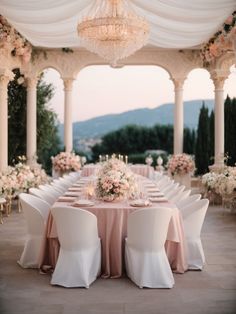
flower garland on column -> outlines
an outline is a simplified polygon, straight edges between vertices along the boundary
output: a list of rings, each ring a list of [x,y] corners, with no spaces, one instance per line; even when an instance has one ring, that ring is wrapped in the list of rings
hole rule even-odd
[[[21,57],[22,61],[25,63],[29,62],[29,61],[31,57],[32,47],[30,43],[18,32],[12,27],[2,15],[0,15],[0,48],[4,49],[9,50],[12,56],[17,56]]]
[[[202,59],[203,63],[204,66],[208,66],[214,59],[221,56],[224,52],[229,50],[229,51],[233,50],[233,44],[231,40],[232,36],[236,35],[236,11],[234,11],[227,19],[224,23],[221,30],[220,30],[214,34],[212,38],[205,44],[201,50],[200,55]]]

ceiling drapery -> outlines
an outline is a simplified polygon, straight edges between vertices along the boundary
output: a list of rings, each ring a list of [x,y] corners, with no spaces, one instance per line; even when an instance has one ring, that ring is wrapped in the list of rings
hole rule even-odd
[[[131,0],[136,12],[146,18],[150,24],[151,28],[150,38],[148,43],[157,47],[166,48],[188,48],[196,46],[208,40],[222,25],[226,19],[236,8],[236,0],[142,0]],[[94,0],[4,0],[0,0],[0,14],[6,17],[11,24],[35,46],[54,48],[65,47],[80,47],[80,44],[77,32],[77,25],[82,16],[88,11],[89,7]]]

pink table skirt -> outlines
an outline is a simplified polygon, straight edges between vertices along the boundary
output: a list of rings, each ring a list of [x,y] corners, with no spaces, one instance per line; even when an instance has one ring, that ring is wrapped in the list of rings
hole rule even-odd
[[[96,215],[98,223],[98,232],[101,240],[102,252],[102,277],[107,278],[117,278],[122,275],[124,268],[124,242],[127,232],[127,220],[129,213],[137,209],[124,203],[105,203],[101,202],[90,208],[83,208]],[[174,272],[183,273],[187,270],[185,241],[184,236],[181,215],[176,207],[172,205],[173,214],[170,222],[167,236],[167,240],[165,245],[167,254],[171,267]],[[48,219],[39,263],[42,270],[47,266],[55,267],[59,253],[60,245],[57,236],[57,230],[52,216],[50,213]],[[151,206],[164,206],[171,207],[171,204],[167,203],[155,203]],[[69,203],[64,203],[58,202],[53,206],[69,205]]]
[[[99,170],[100,166],[99,165],[91,164],[87,164],[89,165],[85,165],[82,170],[81,175],[81,176],[86,177],[90,176],[95,175],[98,170]]]
[[[135,165],[130,165],[130,168],[134,173],[145,177],[148,178],[152,176],[154,172],[154,168],[148,165],[141,165],[137,164]]]
[[[129,165],[130,168],[135,174],[140,175],[147,178],[151,177],[154,172],[154,168],[150,166],[141,164],[137,164],[135,165]],[[88,164],[83,167],[81,174],[81,176],[85,176],[85,177],[93,175],[95,175],[97,171],[98,171],[100,167],[99,164]]]

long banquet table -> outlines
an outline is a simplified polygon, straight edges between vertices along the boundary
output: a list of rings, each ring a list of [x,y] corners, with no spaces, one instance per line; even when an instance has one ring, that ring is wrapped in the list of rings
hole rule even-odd
[[[143,164],[129,164],[129,168],[133,171],[132,172],[138,175],[141,175],[148,178],[152,176],[154,173],[154,168],[151,166]],[[98,164],[88,164],[83,167],[81,174],[83,177],[92,176],[90,175],[95,175],[98,170],[99,170],[101,166]]]
[[[84,207],[80,206],[80,208],[87,210],[96,215],[97,219],[99,236],[101,240],[102,254],[102,277],[107,278],[117,278],[123,275],[124,269],[124,241],[127,234],[127,220],[129,213],[140,208],[138,207],[132,207],[127,201],[113,202],[108,202],[96,201],[93,207]],[[159,207],[159,206],[172,208],[172,215],[165,245],[166,253],[173,271],[179,273],[183,273],[187,270],[186,253],[186,247],[181,214],[176,206],[167,201],[162,202],[154,202],[146,208]],[[50,212],[49,214],[46,229],[42,246],[39,264],[42,271],[49,268],[54,269],[58,257],[60,246],[58,239],[55,222]],[[71,197],[67,201],[65,197],[58,200],[52,207],[56,207],[66,205],[72,206]],[[153,191],[157,190],[151,180],[143,179],[142,183],[147,185],[146,189],[150,188]],[[76,192],[77,189],[75,185],[72,189]],[[78,197],[80,193],[78,187]]]

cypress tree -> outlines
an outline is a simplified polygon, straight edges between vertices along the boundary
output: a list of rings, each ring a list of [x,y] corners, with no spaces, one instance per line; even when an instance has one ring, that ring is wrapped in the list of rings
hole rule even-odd
[[[203,105],[200,111],[199,120],[198,119],[197,137],[196,144],[195,159],[197,171],[197,174],[203,174],[207,172],[208,172],[209,158],[209,125],[208,108],[206,108],[204,103],[203,101]]]
[[[195,131],[193,130],[188,129],[190,128],[185,128],[184,131],[184,152],[188,154],[194,154],[195,148]]]
[[[209,138],[210,136],[209,145],[209,155],[210,159],[209,163],[212,164],[214,163],[214,137],[215,139],[214,132],[214,122],[215,124],[214,118],[215,120],[214,116],[214,112],[212,109],[209,119],[209,130],[210,128],[209,133],[210,131]]]
[[[232,101],[228,95],[225,101],[224,113],[225,111],[225,151],[229,158],[227,162],[228,165],[233,166],[235,165],[236,159],[236,143],[235,139],[236,131],[236,99],[234,98],[233,97]]]

